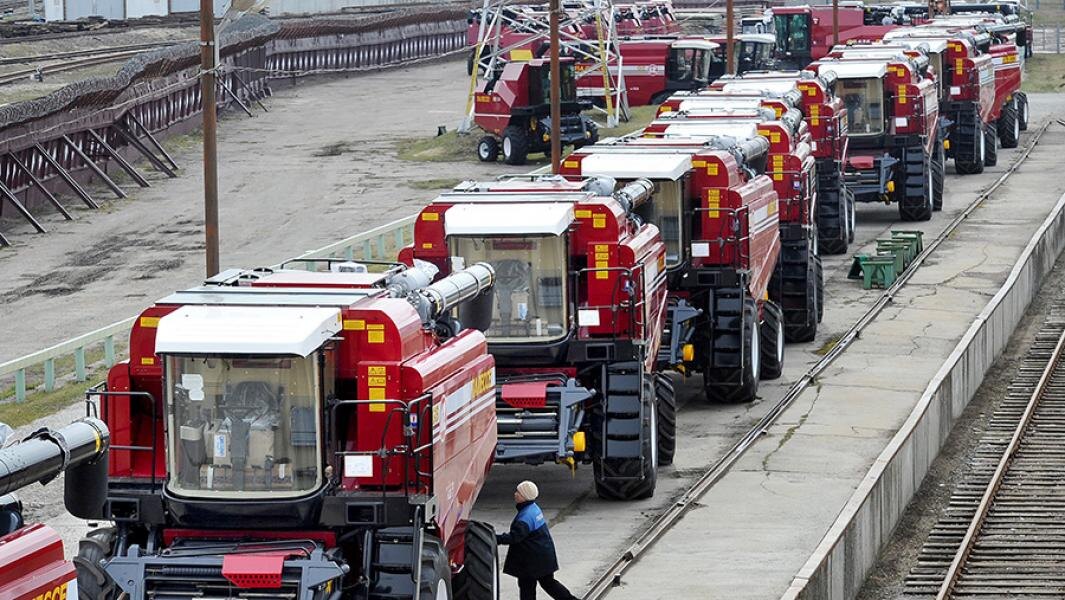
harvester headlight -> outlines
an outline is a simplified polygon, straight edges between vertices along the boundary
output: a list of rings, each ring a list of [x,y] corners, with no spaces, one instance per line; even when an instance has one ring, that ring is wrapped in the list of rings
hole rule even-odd
[[[545,143],[549,141],[550,139],[550,138],[549,134],[546,133],[542,135],[542,139]]]
[[[887,192],[892,193],[895,191],[895,182],[892,180],[887,182],[886,186]]]
[[[574,452],[586,452],[586,439],[584,431],[578,431],[573,434],[573,438]]]
[[[694,344],[689,343],[682,345],[682,358],[685,362],[689,362],[693,361],[694,357]]]
[[[945,139],[943,142],[943,146],[945,150],[949,150],[950,148],[950,143],[949,139]]]

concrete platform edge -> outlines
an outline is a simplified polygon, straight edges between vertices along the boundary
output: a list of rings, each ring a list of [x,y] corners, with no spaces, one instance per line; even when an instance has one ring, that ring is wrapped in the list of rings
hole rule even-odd
[[[904,424],[876,460],[812,555],[796,575],[781,600],[813,599],[848,600],[856,596],[870,570],[949,434],[953,424],[982,383],[983,377],[1004,349],[1012,333],[1065,246],[1065,198],[1064,194],[1028,243],[1003,285],[977,317],[928,386]]]

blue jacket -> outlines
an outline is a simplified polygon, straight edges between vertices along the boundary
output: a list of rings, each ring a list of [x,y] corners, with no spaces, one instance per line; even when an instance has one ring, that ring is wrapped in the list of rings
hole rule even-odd
[[[498,544],[510,545],[503,569],[504,573],[519,578],[531,578],[538,579],[552,574],[558,570],[557,554],[543,512],[535,502],[529,501],[517,505],[518,513],[512,522],[509,532],[497,535]]]

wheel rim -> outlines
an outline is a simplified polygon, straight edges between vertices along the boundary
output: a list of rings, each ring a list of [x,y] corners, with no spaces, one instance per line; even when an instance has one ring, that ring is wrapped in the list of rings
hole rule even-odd
[[[442,579],[438,580],[436,595],[436,600],[450,600],[447,588],[446,582]]]
[[[856,207],[852,199],[848,199],[848,203],[847,204],[850,217],[849,219],[851,232],[856,232]]]
[[[751,359],[750,366],[752,370],[752,379],[756,381],[760,378],[760,336],[757,315],[752,323],[751,350]]]
[[[1022,102],[1022,107],[1021,111],[1022,113],[1024,122],[1027,123],[1029,115],[1027,102],[1025,101],[1026,102]]]
[[[1015,118],[1013,124],[1013,128],[1012,126],[1014,141],[1019,137],[1019,119]]]
[[[489,153],[488,146],[487,142],[482,142],[479,146],[479,154],[482,159],[486,159]]]
[[[982,131],[979,135],[979,161],[981,164],[985,162],[986,158],[986,135]]]
[[[511,155],[512,150],[512,146],[511,141],[509,137],[505,137],[503,140],[503,152],[505,156],[509,158]]]
[[[928,206],[932,205],[934,195],[933,180],[933,174],[932,169],[930,164],[929,166],[927,176],[927,193],[926,197]]]

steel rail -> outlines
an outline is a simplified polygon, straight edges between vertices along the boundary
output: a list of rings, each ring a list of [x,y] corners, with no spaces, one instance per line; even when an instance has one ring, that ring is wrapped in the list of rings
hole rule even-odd
[[[962,571],[975,545],[977,538],[995,500],[1006,474],[1024,439],[1029,425],[1043,397],[1052,376],[1061,365],[1062,354],[1065,349],[1065,330],[1059,338],[1022,415],[1012,435],[1009,443],[1003,453],[977,507],[976,512],[970,522],[960,545],[946,573],[936,596],[936,600],[945,600],[952,597],[955,587],[962,575]]]
[[[598,600],[605,597],[613,587],[620,585],[622,575],[652,546],[687,513],[694,503],[719,481],[785,411],[860,335],[891,302],[920,266],[945,240],[1025,162],[1051,123],[1048,119],[1040,128],[1007,170],[982,192],[937,235],[902,273],[891,286],[884,290],[873,305],[855,322],[828,353],[806,371],[787,391],[784,395],[745,435],[714,463],[667,509],[658,515],[625,551],[597,578],[584,596],[584,600]]]
[[[75,70],[90,66],[123,60],[135,56],[145,50],[128,50],[109,54],[85,58],[78,60],[16,71],[0,75],[0,85],[23,81],[35,73],[39,72],[43,75]]]
[[[91,49],[24,56],[18,57],[6,57],[0,58],[0,65],[20,64],[52,60],[93,56],[102,54],[138,50],[149,50],[176,45],[196,40],[191,39],[160,42],[154,42],[104,47]]]

